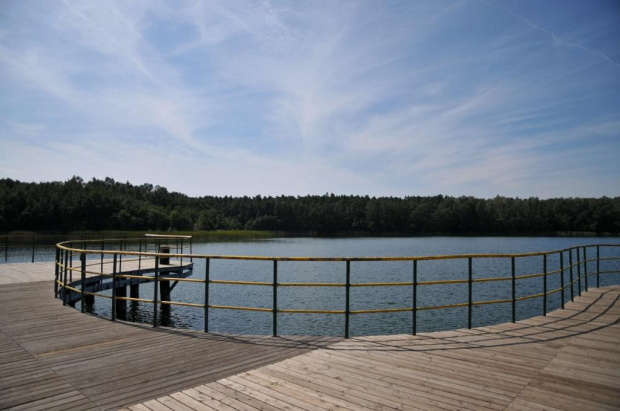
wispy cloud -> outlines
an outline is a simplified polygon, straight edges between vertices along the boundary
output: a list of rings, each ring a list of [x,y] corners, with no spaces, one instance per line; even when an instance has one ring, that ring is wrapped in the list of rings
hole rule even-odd
[[[554,45],[574,48],[593,53],[607,62],[619,68],[620,68],[620,64],[610,58],[607,54],[600,50],[577,43],[557,36],[554,32],[544,28],[524,16],[519,14],[507,7],[502,5],[496,5],[490,2],[482,0],[485,4],[494,5],[499,8],[500,8],[524,23],[525,24],[535,30],[549,35],[553,41]]]
[[[619,105],[614,91],[620,87],[618,14],[614,17],[603,8],[590,8],[587,15],[568,4],[559,15],[555,7],[534,2],[448,1],[378,3],[370,1],[324,2],[183,1],[89,2],[67,0],[34,7],[11,1],[0,13],[0,85],[5,91],[0,99],[0,171],[10,177],[28,180],[65,179],[74,174],[160,184],[194,195],[219,194],[298,194],[331,192],[379,195],[472,194],[483,196],[619,195],[618,167],[611,153],[620,153]]]

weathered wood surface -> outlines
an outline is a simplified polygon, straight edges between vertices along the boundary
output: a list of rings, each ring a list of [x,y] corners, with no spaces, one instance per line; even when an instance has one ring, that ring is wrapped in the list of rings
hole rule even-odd
[[[54,262],[37,262],[35,263],[18,263],[0,264],[0,285],[42,281],[54,281]]]
[[[561,310],[523,321],[473,329],[431,333],[415,336],[403,335],[356,338],[286,360],[154,399],[128,408],[132,410],[269,410],[290,409],[313,410],[339,409],[424,410],[432,409],[443,410],[471,409],[476,410],[620,410],[620,286],[591,289]]]
[[[329,338],[304,338],[236,337],[160,328],[154,329],[146,325],[115,322],[81,313],[53,298],[53,280],[42,282],[28,282],[0,285],[0,408],[33,409],[112,409],[168,394],[269,364],[327,345],[338,340]],[[4,269],[18,264],[2,264],[0,268],[0,278]],[[22,264],[28,268],[34,264]],[[53,278],[53,270],[48,278]]]
[[[0,285],[0,408],[34,409],[109,409],[144,402],[127,408],[134,410],[233,410],[418,409],[603,410],[620,409],[620,287],[592,288],[562,310],[516,323],[437,333],[356,338],[337,343],[330,339],[237,337],[152,328],[142,325],[113,322],[84,314],[53,299],[52,264],[46,282]],[[20,264],[19,272],[37,264]],[[4,268],[18,264],[0,265],[0,279]]]

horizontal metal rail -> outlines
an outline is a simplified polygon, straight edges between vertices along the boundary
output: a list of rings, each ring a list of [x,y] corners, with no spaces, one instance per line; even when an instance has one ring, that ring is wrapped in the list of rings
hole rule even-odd
[[[160,257],[198,258],[207,259],[240,260],[271,261],[313,261],[317,262],[372,261],[421,261],[448,260],[474,258],[484,259],[495,258],[521,258],[557,254],[561,252],[567,252],[572,249],[585,247],[580,246],[550,251],[526,253],[502,254],[462,254],[448,255],[426,256],[381,257],[293,257],[271,256],[250,256],[228,255],[195,254],[140,252],[132,251],[100,250],[93,250],[68,247],[72,242],[83,243],[87,243],[90,241],[96,243],[100,240],[85,240],[83,241],[69,241],[58,243],[57,248],[75,253],[84,254],[101,254],[110,255],[117,254],[141,256]],[[605,247],[620,247],[620,244],[596,244],[585,246],[590,248],[598,246]]]
[[[85,296],[109,298],[115,301],[128,301],[154,305],[154,325],[157,326],[157,306],[179,306],[205,309],[205,331],[208,330],[208,309],[249,311],[271,313],[274,321],[274,335],[277,334],[277,314],[333,314],[346,316],[345,337],[349,334],[348,319],[350,315],[409,312],[413,315],[413,327],[415,335],[417,311],[425,311],[468,307],[468,328],[472,327],[472,307],[487,305],[511,303],[514,322],[517,302],[543,297],[543,316],[547,311],[547,297],[561,292],[561,303],[564,307],[566,290],[570,290],[570,300],[574,298],[575,284],[579,295],[584,285],[587,291],[589,278],[595,278],[597,286],[601,275],[619,274],[620,270],[601,270],[600,262],[620,261],[620,256],[600,256],[600,248],[616,249],[620,244],[599,244],[580,246],[546,252],[511,254],[471,254],[399,257],[283,257],[216,255],[130,251],[120,246],[118,250],[79,248],[74,247],[90,242],[100,244],[103,240],[77,240],[57,244],[55,292],[61,287],[65,300],[67,291],[82,295],[82,306]],[[279,287],[332,287],[345,288],[346,306],[345,310],[277,308],[277,291]],[[346,262],[346,282],[277,282],[277,262]],[[408,307],[388,308],[350,309],[350,289],[364,287],[412,287],[414,305]],[[373,261],[413,261],[413,281],[375,282],[364,282],[356,283],[350,281],[350,262],[368,262]],[[273,287],[273,307],[258,307],[210,304],[208,287],[213,284],[228,286],[248,286]],[[209,260],[231,260],[273,261],[273,281],[248,281],[215,279],[211,278]],[[86,275],[111,278],[115,285],[119,279],[136,280],[155,283],[154,299],[120,296],[88,291],[84,287]],[[426,281],[417,281],[418,261],[455,260],[468,260],[469,273],[467,279],[457,279]],[[450,284],[468,285],[469,295],[467,301],[433,306],[420,306],[416,304],[418,287]],[[157,284],[163,281],[202,284],[205,288],[205,301],[201,303],[165,300],[157,298]],[[160,258],[201,259],[206,261],[205,279],[167,277],[158,264]],[[511,281],[512,298],[481,301],[473,301],[471,289],[474,283],[500,282]],[[478,259],[511,259],[511,276],[473,278],[472,262]],[[117,256],[121,260],[123,256],[138,257],[123,260],[123,262],[136,261],[141,262],[147,259],[155,259],[155,267],[147,269],[152,275],[139,275],[128,272],[117,272]],[[515,259],[542,257],[542,272],[515,275]],[[518,282],[537,278],[543,279],[543,292],[516,297],[516,286]],[[561,281],[561,286],[552,290],[547,289],[547,279],[558,274]],[[68,274],[79,273],[82,277],[82,287],[68,280]],[[548,256],[554,256],[559,268],[548,271]],[[73,266],[71,255],[81,256],[82,266]],[[101,261],[87,263],[87,255],[100,255]],[[167,238],[182,239],[188,236],[151,236],[158,239]],[[586,250],[596,249],[596,257],[587,258]],[[112,272],[103,272],[103,265],[112,266]],[[101,272],[85,269],[94,266],[101,266]],[[115,240],[124,241],[125,247],[132,239]],[[113,258],[103,259],[104,254]],[[596,271],[590,270],[596,264]],[[564,281],[568,274],[570,280]],[[182,270],[183,266],[174,266]]]

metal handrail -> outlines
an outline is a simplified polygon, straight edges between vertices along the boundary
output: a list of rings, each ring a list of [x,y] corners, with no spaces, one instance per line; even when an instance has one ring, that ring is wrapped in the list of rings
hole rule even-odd
[[[271,312],[273,316],[273,336],[277,335],[277,313],[297,314],[302,313],[337,314],[345,315],[345,338],[349,337],[349,315],[403,312],[413,312],[413,328],[412,333],[416,335],[416,312],[421,311],[464,307],[468,307],[468,328],[472,328],[472,307],[484,305],[512,303],[512,321],[516,322],[516,302],[536,298],[544,298],[543,315],[547,315],[547,296],[561,292],[561,308],[565,303],[565,289],[570,288],[570,301],[574,300],[574,283],[579,284],[577,289],[580,296],[583,280],[586,292],[588,288],[588,278],[596,276],[596,285],[600,286],[600,274],[618,274],[620,271],[612,270],[600,271],[600,261],[620,261],[620,257],[600,257],[600,247],[620,247],[620,244],[600,244],[584,245],[543,252],[505,254],[471,254],[395,257],[280,257],[169,253],[161,253],[120,250],[98,250],[73,247],[74,243],[99,242],[101,240],[80,240],[57,243],[55,294],[59,287],[80,293],[83,299],[85,295],[99,296],[116,300],[152,303],[154,307],[154,326],[157,326],[157,304],[194,307],[205,309],[204,331],[209,332],[209,309],[218,309]],[[154,281],[156,285],[153,300],[128,297],[119,297],[85,291],[71,286],[67,283],[67,273],[78,271],[82,274],[82,285],[86,274],[96,274],[116,279],[123,278],[128,279],[137,278]],[[344,287],[346,291],[345,310],[325,310],[279,309],[277,305],[277,287]],[[303,261],[346,262],[346,283],[277,282],[277,266],[280,261]],[[356,287],[396,287],[407,286],[412,288],[413,305],[409,307],[382,309],[350,310],[350,289]],[[222,305],[209,304],[209,284],[243,285],[252,286],[273,287],[273,303],[272,308]],[[412,282],[388,282],[354,283],[350,282],[350,263],[357,261],[361,262],[374,261],[413,261]],[[273,261],[273,282],[218,280],[210,279],[210,259],[232,260]],[[86,271],[86,256],[90,254],[101,254],[103,262],[103,255],[121,256],[136,256],[140,259],[148,257],[155,258],[155,276],[137,276],[114,271],[112,274]],[[419,261],[450,260],[465,259],[468,263],[468,280],[417,281],[417,267]],[[442,285],[448,284],[468,284],[468,301],[453,304],[417,307],[417,290],[419,286]],[[205,298],[202,304],[194,303],[157,300],[157,284],[161,281],[177,281],[205,284]],[[160,276],[158,261],[162,257],[205,259],[205,279],[176,278]],[[472,297],[473,282],[512,281],[512,297],[508,299],[481,301],[474,301]],[[492,258],[511,259],[511,277],[473,278],[472,263],[474,259],[489,259]],[[543,256],[543,272],[516,276],[515,258]],[[543,292],[519,297],[516,296],[516,282],[531,278],[543,278]],[[547,277],[560,273],[561,286],[553,290],[547,290]],[[549,271],[547,267],[547,256],[558,254],[560,268]],[[69,266],[68,253],[79,254],[82,264],[80,268]],[[587,258],[586,250],[596,248],[596,258]],[[596,272],[587,273],[588,263],[596,263]],[[570,281],[565,285],[566,272],[570,274]],[[567,252],[569,264],[565,266],[564,262]],[[573,251],[576,251],[576,261],[573,260]],[[575,267],[578,275],[573,277]]]
[[[0,236],[5,238],[0,243],[0,249],[3,249],[4,261],[8,263],[9,257],[9,250],[18,249],[27,249],[31,257],[31,262],[34,263],[35,259],[36,250],[48,248],[56,248],[58,239],[63,238],[73,238],[68,242],[95,243],[103,244],[111,242],[124,242],[125,246],[128,241],[141,241],[145,238],[150,238],[154,240],[166,240],[183,241],[189,239],[190,254],[192,247],[192,236],[185,235],[151,234],[145,234],[143,238],[129,238],[125,235],[123,238],[107,237],[102,234],[82,234],[78,235],[79,239],[75,239],[76,235],[66,234],[5,234]],[[41,244],[41,240],[46,238],[54,243],[47,243]],[[18,239],[21,241],[10,243],[8,239]]]

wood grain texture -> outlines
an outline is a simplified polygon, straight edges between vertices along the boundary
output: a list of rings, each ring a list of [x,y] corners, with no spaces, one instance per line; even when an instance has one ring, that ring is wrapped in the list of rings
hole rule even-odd
[[[90,409],[169,410],[337,410],[341,409],[428,410],[486,409],[493,410],[618,410],[620,404],[620,286],[591,288],[561,310],[523,321],[470,329],[411,335],[359,337],[344,341],[330,338],[230,336],[152,327],[144,325],[110,321],[81,313],[53,298],[53,268],[31,264],[0,264],[0,279],[4,271],[20,279],[0,286],[0,408],[77,410]],[[50,273],[47,282],[31,282],[46,271]],[[29,268],[40,274],[18,276]]]
[[[207,406],[216,409],[271,409],[332,410],[342,409],[433,410],[620,410],[620,286],[591,289],[566,305],[566,309],[518,322],[472,329],[421,334],[417,336],[403,335],[355,338],[272,364],[180,392]],[[151,404],[175,407],[167,398],[158,398]],[[201,409],[197,404],[185,401],[191,409]],[[183,400],[183,396],[174,394],[167,397]],[[243,403],[245,408],[234,405]]]
[[[339,340],[325,337],[297,337],[231,336],[161,328],[154,329],[148,325],[111,321],[82,313],[53,298],[53,281],[27,282],[38,276],[22,276],[20,281],[0,285],[0,408],[33,409],[114,409],[155,398],[164,397],[159,403],[162,409],[190,409],[197,404],[196,396],[205,395],[196,390],[193,395],[175,393],[207,382],[214,381],[323,347]],[[35,264],[0,264],[0,279],[5,272],[27,273],[29,267],[43,275],[41,264],[47,264],[48,278],[53,278],[53,266],[47,263]]]

